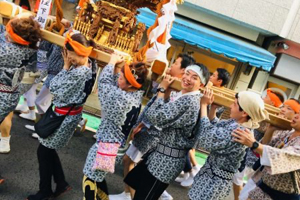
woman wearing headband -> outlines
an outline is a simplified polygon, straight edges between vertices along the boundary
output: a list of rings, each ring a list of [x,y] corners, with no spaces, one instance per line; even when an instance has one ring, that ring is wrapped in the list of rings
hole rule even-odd
[[[28,65],[30,59],[36,52],[37,47],[37,43],[40,39],[41,35],[39,28],[39,24],[32,18],[34,17],[24,16],[18,16],[10,20],[6,26],[0,26],[0,94],[0,122],[16,107],[19,100],[19,96],[18,88],[23,77],[25,69],[32,67]]]
[[[97,142],[90,148],[83,171],[84,175],[83,182],[84,199],[89,200],[97,200],[95,199],[108,200],[108,195],[107,186],[105,181],[105,177],[108,171],[113,172],[114,170],[114,163],[110,162],[109,169],[105,170],[102,168],[95,168],[94,165],[98,162],[96,158],[100,155],[105,159],[107,156],[115,161],[116,155],[109,152],[102,153],[99,149],[107,147],[110,149],[118,150],[119,146],[125,143],[125,136],[122,132],[122,127],[125,123],[127,117],[126,114],[135,107],[136,108],[140,107],[142,100],[143,92],[142,87],[146,79],[148,71],[146,65],[143,63],[133,63],[129,65],[127,64],[120,68],[121,63],[123,63],[122,58],[115,54],[113,54],[109,63],[102,71],[99,79],[98,88],[98,93],[101,106],[101,124],[97,131]]]
[[[201,64],[195,64],[187,67],[181,81],[182,90],[178,93],[174,92],[171,93],[169,102],[164,100],[165,91],[175,79],[167,74],[161,83],[158,92],[157,97],[153,103],[148,109],[145,114],[148,120],[155,129],[149,129],[148,133],[159,137],[159,142],[155,150],[145,159],[129,172],[124,181],[127,184],[135,190],[134,200],[147,199],[155,200],[159,198],[163,192],[174,179],[178,176],[185,166],[187,153],[194,145],[193,129],[196,124],[198,117],[200,105],[199,103],[201,95],[199,89],[207,84],[209,77],[209,72],[205,66]]]
[[[90,66],[88,57],[92,50],[93,42],[88,41],[82,34],[72,34],[68,33],[65,40],[65,47],[63,52],[64,64],[63,70],[53,78],[50,84],[50,91],[53,96],[54,113],[58,116],[60,116],[68,114],[58,129],[52,134],[45,139],[39,138],[40,144],[37,151],[39,166],[40,179],[39,190],[37,194],[28,196],[27,200],[39,200],[58,197],[63,193],[71,189],[68,183],[66,182],[60,160],[56,151],[57,150],[67,145],[73,134],[82,115],[83,105],[86,99],[88,91],[85,91],[86,83],[92,79],[92,70]],[[52,176],[56,185],[56,189],[53,194],[51,184],[52,180]]]
[[[0,25],[0,124],[9,113],[14,110],[17,105],[20,96],[18,88],[23,77],[25,69],[35,68],[35,66],[30,66],[28,63],[33,56],[36,52],[37,47],[37,43],[40,39],[41,35],[38,23],[31,16],[27,15],[19,15],[9,21],[6,27]],[[10,149],[9,144],[10,136],[6,134],[5,138],[1,136],[1,146],[5,148],[4,151],[9,152]]]

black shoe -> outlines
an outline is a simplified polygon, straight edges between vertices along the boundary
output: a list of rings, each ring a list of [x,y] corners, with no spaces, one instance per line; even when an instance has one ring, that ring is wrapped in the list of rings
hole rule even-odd
[[[54,198],[56,198],[62,195],[68,191],[69,191],[73,188],[69,185],[67,185],[63,187],[57,187],[53,195]]]
[[[33,195],[29,195],[26,200],[49,200],[53,197],[53,193],[47,194],[43,193],[39,191],[37,194]]]

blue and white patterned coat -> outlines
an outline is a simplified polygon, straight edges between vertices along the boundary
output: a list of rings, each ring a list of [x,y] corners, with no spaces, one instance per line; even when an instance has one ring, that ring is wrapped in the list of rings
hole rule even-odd
[[[50,87],[50,91],[53,96],[53,102],[54,106],[59,107],[63,107],[70,106],[74,104],[81,105],[86,95],[84,91],[86,81],[90,80],[92,77],[92,70],[86,66],[82,66],[77,68],[71,67],[70,70],[63,70],[54,77],[51,82]],[[78,114],[76,115],[70,115],[66,116],[60,127],[51,135],[47,139],[39,138],[39,140],[42,145],[51,149],[58,149],[66,146],[68,142],[71,138],[78,124],[81,119],[82,114]]]
[[[158,98],[151,106],[146,113],[147,118],[151,124],[158,129],[149,129],[148,133],[154,135],[159,136],[159,144],[173,148],[186,150],[186,154],[194,145],[195,141],[192,136],[193,129],[196,124],[199,112],[201,95],[199,91],[189,93],[182,95],[177,99],[173,101],[165,102],[162,98]],[[176,158],[161,154],[156,150],[150,154],[147,161],[147,168],[152,175],[159,180],[165,183],[169,183],[177,177],[183,169],[186,162],[186,157]]]
[[[93,171],[92,168],[97,151],[98,146],[97,144],[99,141],[107,143],[119,143],[121,144],[125,142],[125,136],[122,132],[122,125],[124,125],[126,118],[126,114],[134,107],[138,108],[141,104],[142,101],[143,91],[140,90],[132,92],[127,92],[119,88],[117,84],[118,75],[114,75],[114,65],[107,65],[102,71],[99,79],[98,88],[98,93],[101,106],[101,123],[97,131],[97,142],[90,148],[83,171],[86,176],[91,179],[98,182],[102,182],[105,177],[107,173],[99,170]]]
[[[203,117],[200,119],[200,123],[197,130],[197,148],[198,148],[211,152],[205,164],[194,178],[194,182],[192,188],[189,192],[189,198],[192,200],[216,200],[223,199],[228,196],[232,185],[232,181],[227,179],[223,179],[213,174],[212,171],[216,174],[216,173],[220,172],[222,176],[227,177],[219,170],[224,170],[232,173],[231,174],[236,173],[239,168],[245,154],[246,147],[238,143],[233,142],[231,134],[233,130],[239,128],[243,129],[243,127],[236,122],[236,121],[232,119],[228,120],[221,120],[220,122],[216,119],[210,122],[207,117]]]
[[[47,51],[47,56],[48,60],[47,63],[47,69],[48,75],[44,83],[44,84],[48,89],[50,86],[51,81],[63,68],[64,63],[62,55],[62,47],[59,46],[48,42],[46,41],[42,41],[40,47],[41,50]]]
[[[26,68],[33,68],[36,66],[27,65],[24,67],[20,68],[23,61],[28,61],[30,57],[32,57],[37,51],[26,46],[19,45],[14,43],[7,42],[5,35],[5,27],[0,24],[0,84],[2,84],[12,88],[17,88],[19,85],[24,75]],[[0,92],[0,122],[12,111],[16,108],[20,95],[18,90],[14,93],[8,93]]]
[[[152,135],[148,133],[150,131],[147,129],[154,129],[155,132],[155,127],[151,125],[151,124],[147,118],[146,114],[145,114],[154,102],[156,99],[156,95],[152,97],[147,104],[140,115],[137,121],[136,126],[140,124],[141,123],[143,123],[146,127],[142,129],[140,133],[136,134],[132,142],[133,145],[143,154],[147,153],[150,150],[154,148],[156,148],[157,145],[159,140],[159,136],[157,135]]]

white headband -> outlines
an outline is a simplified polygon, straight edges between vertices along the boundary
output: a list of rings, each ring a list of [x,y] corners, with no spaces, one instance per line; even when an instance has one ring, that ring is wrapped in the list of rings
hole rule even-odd
[[[196,65],[191,65],[187,67],[186,67],[185,71],[191,70],[196,73],[199,77],[200,78],[200,82],[204,85],[206,84],[206,78],[204,77],[202,69],[201,70],[200,66]]]

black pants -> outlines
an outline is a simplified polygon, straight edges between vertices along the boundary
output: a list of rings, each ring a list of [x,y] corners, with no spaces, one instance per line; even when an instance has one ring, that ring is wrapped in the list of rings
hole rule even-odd
[[[83,186],[84,200],[109,200],[108,194],[108,190],[107,185],[105,179],[101,182],[96,182],[92,180],[85,176],[84,175],[83,182]]]
[[[40,144],[37,151],[38,160],[39,164],[40,182],[39,187],[41,192],[45,194],[49,194],[52,193],[52,185],[51,187],[52,175],[54,179],[54,181],[57,185],[56,187],[57,189],[66,187],[68,185],[66,181],[65,182],[65,178],[61,163],[57,153],[55,149],[50,149]]]
[[[135,194],[133,200],[158,200],[161,195],[164,191],[169,185],[170,184],[164,183],[162,182],[155,177],[148,171],[147,166],[145,161],[142,161],[134,168],[130,171],[126,177],[125,176],[124,182],[135,190]]]
[[[186,161],[183,171],[186,173],[191,171],[192,170],[192,166],[190,158],[190,154],[188,153],[186,157]]]

